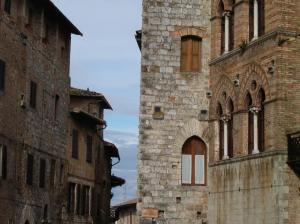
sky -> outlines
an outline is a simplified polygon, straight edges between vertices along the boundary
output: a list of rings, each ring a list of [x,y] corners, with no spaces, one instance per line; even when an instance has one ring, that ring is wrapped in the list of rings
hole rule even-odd
[[[134,37],[135,31],[141,29],[141,0],[74,0],[70,1],[64,0],[51,0],[72,22],[83,34],[83,36],[73,36],[72,40],[70,72],[71,80],[71,85],[75,87],[99,92],[105,95],[107,99],[113,107],[113,111],[105,111],[105,116],[108,126],[104,133],[105,139],[112,142],[118,147],[121,158],[121,162],[117,165],[113,167],[113,173],[125,179],[127,184],[113,189],[114,196],[112,200],[113,205],[132,198],[136,197],[136,175],[137,177],[136,165],[138,138],[138,123],[140,67],[140,53]]]

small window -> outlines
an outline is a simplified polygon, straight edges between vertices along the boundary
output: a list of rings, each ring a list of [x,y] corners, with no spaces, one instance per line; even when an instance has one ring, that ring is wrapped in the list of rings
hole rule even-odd
[[[30,107],[35,109],[36,107],[37,90],[37,84],[33,81],[31,81],[30,84]]]
[[[40,159],[40,171],[39,182],[39,186],[40,188],[44,188],[45,187],[45,183],[46,167],[46,163],[45,159]]]
[[[0,61],[0,91],[3,91],[5,86],[5,62],[1,60]]]
[[[56,161],[55,159],[51,159],[50,170],[50,185],[52,188],[55,184],[55,178],[56,174],[55,176],[56,172],[55,173],[56,169]]]
[[[7,149],[5,145],[0,145],[0,179],[6,179],[7,177]]]
[[[32,185],[33,183],[34,164],[34,159],[33,155],[29,154],[27,156],[27,170],[26,181],[27,185]]]
[[[72,135],[72,158],[77,159],[78,159],[78,130],[74,129],[73,128]]]
[[[182,150],[182,184],[187,185],[205,185],[206,183],[206,146],[204,142],[199,138],[195,136],[190,138],[184,143]]]
[[[5,0],[4,7],[4,11],[9,14],[11,13],[11,0]]]
[[[55,119],[57,119],[58,113],[59,103],[59,99],[60,99],[59,95],[55,95],[55,108],[54,115]]]
[[[87,138],[87,144],[86,148],[87,146],[86,156],[86,160],[88,163],[92,163],[92,154],[93,144],[93,140],[92,136],[88,135]]]
[[[181,71],[184,72],[200,72],[201,70],[201,59],[202,43],[201,38],[194,36],[184,36],[186,37],[182,37],[181,42]]]

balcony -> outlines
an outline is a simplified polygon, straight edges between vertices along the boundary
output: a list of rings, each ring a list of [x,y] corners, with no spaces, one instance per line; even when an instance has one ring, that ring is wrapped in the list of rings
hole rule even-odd
[[[296,133],[288,135],[288,163],[293,170],[298,174],[300,174],[300,132]]]

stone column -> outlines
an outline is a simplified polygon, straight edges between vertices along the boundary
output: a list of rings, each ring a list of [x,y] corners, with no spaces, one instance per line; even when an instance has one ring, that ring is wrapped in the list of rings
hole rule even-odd
[[[93,215],[92,214],[92,188],[90,185],[89,190],[89,216]]]
[[[220,119],[223,121],[224,129],[224,152],[223,159],[229,159],[228,152],[228,122],[230,118],[228,116],[224,116]]]
[[[77,198],[78,184],[75,184],[74,197],[74,214],[76,215],[77,202]]]
[[[254,136],[253,149],[252,154],[258,154],[260,152],[258,146],[258,113],[260,110],[260,108],[254,107],[249,110],[253,113],[253,120],[254,134],[253,138]]]
[[[256,0],[254,0],[254,36],[253,38],[254,40],[258,38],[258,27],[259,23],[258,12],[258,1]]]
[[[229,29],[230,17],[230,13],[231,12],[227,11],[223,14],[225,17],[225,41],[224,48],[225,46],[224,53],[228,53],[229,49],[229,42],[230,34]]]

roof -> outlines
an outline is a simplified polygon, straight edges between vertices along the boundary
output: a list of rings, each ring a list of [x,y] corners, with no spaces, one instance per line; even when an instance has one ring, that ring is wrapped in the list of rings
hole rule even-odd
[[[57,18],[63,22],[66,27],[64,28],[68,28],[71,33],[78,35],[82,35],[82,34],[79,30],[58,8],[49,0],[32,0],[35,2],[39,4],[43,4],[43,5],[45,8],[47,13],[51,13],[55,18]]]
[[[104,120],[100,119],[85,111],[79,108],[73,108],[70,112],[72,116],[76,119],[80,120],[84,120],[91,124],[100,125],[104,125],[106,124]]]
[[[81,97],[89,98],[93,98],[99,100],[104,109],[111,109],[112,111],[112,108],[108,101],[106,99],[104,95],[100,93],[93,91],[88,90],[90,89],[85,90],[77,88],[71,87],[70,90],[70,96]]]
[[[109,153],[110,157],[119,158],[120,160],[119,151],[118,153],[118,148],[112,143],[105,141],[104,142],[104,146],[107,153]]]
[[[127,207],[136,206],[137,202],[137,201],[136,197],[135,199],[132,199],[121,203],[113,206],[113,208],[117,208],[119,209]]]
[[[118,177],[114,175],[112,175],[111,178],[111,187],[123,186],[121,185],[125,184],[125,179],[124,179],[120,177]]]

